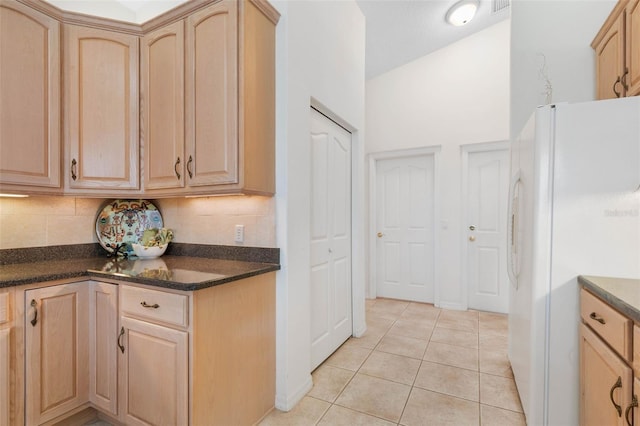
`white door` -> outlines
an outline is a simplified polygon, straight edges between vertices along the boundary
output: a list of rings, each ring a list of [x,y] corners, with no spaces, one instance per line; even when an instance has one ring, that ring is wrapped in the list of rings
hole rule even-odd
[[[408,157],[376,160],[376,230],[376,292],[378,297],[382,297],[432,303],[434,299],[434,257],[435,167],[435,158],[433,153]]]
[[[312,371],[352,335],[351,231],[351,134],[344,129],[315,110],[311,109],[311,241],[311,313],[311,365]]]
[[[465,222],[466,275],[468,294],[468,308],[503,313],[508,313],[508,280],[506,259],[507,241],[506,235],[509,174],[509,153],[507,148],[465,153],[467,157],[466,179],[463,183],[466,187],[466,198],[464,208]]]

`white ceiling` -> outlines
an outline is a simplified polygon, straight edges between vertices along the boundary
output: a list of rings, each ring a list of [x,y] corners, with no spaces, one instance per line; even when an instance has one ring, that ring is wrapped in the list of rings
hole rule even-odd
[[[509,17],[509,7],[504,8],[496,13],[492,13],[493,0],[481,0],[476,16],[472,21],[462,27],[454,27],[445,21],[446,11],[459,0],[356,0],[366,19],[366,46],[365,59],[367,80],[423,56],[499,22]],[[509,1],[501,0],[497,4],[508,5]]]
[[[189,0],[45,0],[48,2],[61,9],[89,15],[104,17],[121,21],[130,22],[141,24]]]
[[[445,22],[446,11],[459,0],[356,0],[366,19],[366,78],[369,79],[434,51],[488,27],[508,17],[510,9],[506,8],[497,13],[492,13],[492,2],[508,4],[509,0],[480,0],[480,5],[475,19],[463,27],[455,27]],[[188,0],[46,0],[50,3],[62,9],[91,15],[100,16],[127,22],[142,23]]]

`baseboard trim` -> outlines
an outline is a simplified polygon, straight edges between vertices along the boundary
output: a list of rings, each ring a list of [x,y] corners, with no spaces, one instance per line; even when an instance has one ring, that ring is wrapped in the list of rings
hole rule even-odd
[[[294,392],[290,396],[284,395],[276,395],[276,401],[275,405],[276,409],[287,412],[294,408],[297,403],[312,389],[313,383],[311,374],[309,374],[307,378],[303,384]]]

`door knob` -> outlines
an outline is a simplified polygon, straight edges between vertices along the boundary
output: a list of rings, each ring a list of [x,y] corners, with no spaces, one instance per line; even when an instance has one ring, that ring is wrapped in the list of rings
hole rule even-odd
[[[378,238],[380,238],[384,236],[385,235],[381,232],[378,232],[377,235]]]
[[[474,242],[476,239],[476,237],[474,236],[470,236],[469,239],[469,241]]]
[[[473,231],[477,228],[473,225],[470,225],[469,228],[469,230]]]

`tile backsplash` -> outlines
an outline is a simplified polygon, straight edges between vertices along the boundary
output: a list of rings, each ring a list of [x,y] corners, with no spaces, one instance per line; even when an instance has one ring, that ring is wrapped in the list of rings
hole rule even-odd
[[[271,197],[249,196],[225,196],[225,197],[179,198],[152,200],[162,213],[165,227],[171,228],[174,232],[174,241],[185,243],[225,245],[237,245],[261,247],[275,247],[275,199]],[[102,199],[63,197],[31,197],[27,198],[0,198],[0,249],[91,243],[98,241],[95,232],[95,223],[98,210],[102,207],[106,200]],[[234,225],[245,225],[244,243],[238,244],[234,242]]]

